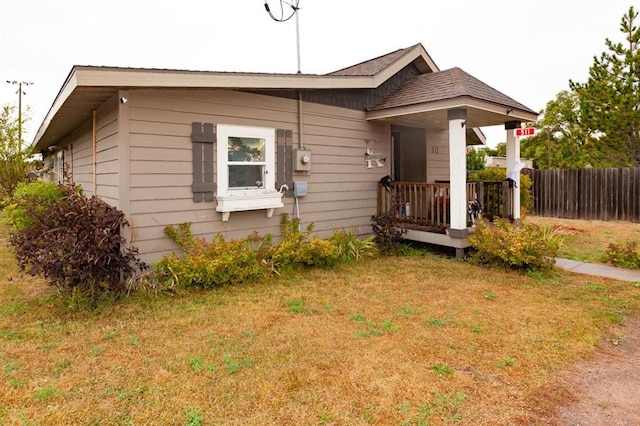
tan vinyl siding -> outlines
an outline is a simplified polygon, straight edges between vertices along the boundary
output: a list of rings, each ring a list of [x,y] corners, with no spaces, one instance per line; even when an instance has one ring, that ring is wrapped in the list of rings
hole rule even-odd
[[[427,131],[427,182],[443,181],[447,181],[450,179],[449,154],[449,148],[448,131],[444,130],[437,131]]]
[[[177,248],[162,233],[165,226],[191,221],[193,231],[209,239],[219,231],[227,238],[243,238],[253,232],[278,234],[281,213],[295,214],[294,198],[284,198],[285,208],[276,209],[273,218],[267,218],[264,210],[231,213],[229,222],[221,222],[221,214],[215,211],[216,202],[193,202],[192,187],[191,123],[195,121],[280,128],[294,131],[294,148],[298,146],[297,100],[223,90],[166,91],[156,90],[131,90],[129,94],[130,192],[130,220],[134,228],[133,238],[145,261],[152,261]],[[303,103],[304,146],[312,151],[312,172],[307,175],[298,172],[292,180],[308,181],[308,195],[298,201],[302,224],[314,222],[314,230],[326,238],[333,230],[354,228],[360,234],[370,233],[370,216],[376,212],[376,191],[378,179],[389,173],[388,167],[366,169],[364,158],[366,139],[377,139],[376,150],[389,159],[390,126],[383,124],[366,122],[364,112],[335,107]]]
[[[97,166],[96,170],[97,176],[97,195],[108,203],[116,207],[120,208],[119,201],[118,176],[121,168],[118,146],[119,145],[118,122],[118,105],[115,96],[106,103],[97,113],[97,137],[96,154]]]
[[[120,166],[117,152],[118,142],[117,98],[114,96],[102,105],[96,112],[97,142],[97,167],[96,171],[97,177],[98,195],[108,203],[118,207],[118,177]],[[93,141],[92,118],[90,118],[60,142],[60,146],[65,150],[65,161],[71,169],[72,177],[74,183],[81,186],[85,195],[89,197],[93,196]]]
[[[73,180],[76,184],[81,186],[85,194],[92,195],[93,187],[93,165],[92,140],[91,131],[82,133],[84,134],[72,143],[72,164]]]

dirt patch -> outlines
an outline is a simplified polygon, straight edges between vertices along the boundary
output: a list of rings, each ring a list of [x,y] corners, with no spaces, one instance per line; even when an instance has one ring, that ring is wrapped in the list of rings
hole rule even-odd
[[[574,402],[558,410],[556,420],[558,425],[588,426],[593,425],[640,425],[640,318],[627,319],[626,326],[620,331],[620,338],[611,338],[603,342],[602,349],[593,360],[575,365],[566,375],[566,387],[573,394]]]

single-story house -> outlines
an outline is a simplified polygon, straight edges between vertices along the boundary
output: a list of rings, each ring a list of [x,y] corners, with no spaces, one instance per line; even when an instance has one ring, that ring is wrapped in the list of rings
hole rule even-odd
[[[371,215],[387,211],[396,199],[395,212],[411,228],[406,238],[465,249],[469,223],[468,204],[476,188],[466,182],[466,146],[485,142],[480,126],[505,125],[509,166],[517,165],[520,147],[512,129],[538,118],[532,110],[458,68],[440,70],[420,43],[325,75],[210,72],[177,70],[74,66],[39,129],[32,146],[43,155],[50,180],[72,179],[88,196],[95,195],[123,211],[129,221],[128,240],[139,249],[143,261],[151,262],[177,249],[162,231],[167,226],[191,221],[194,233],[207,239],[220,232],[227,238],[245,237],[253,232],[279,234],[280,215],[284,212],[314,225],[314,231],[326,238],[335,230],[353,229],[360,235],[371,234]],[[388,174],[394,182],[382,189],[380,179]],[[514,218],[518,218],[518,196],[514,196]]]

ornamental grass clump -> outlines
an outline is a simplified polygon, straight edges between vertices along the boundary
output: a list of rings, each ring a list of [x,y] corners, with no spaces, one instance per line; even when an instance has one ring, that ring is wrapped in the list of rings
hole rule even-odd
[[[505,266],[512,269],[531,270],[538,270],[551,269],[554,264],[554,260],[562,243],[562,238],[549,227],[527,223],[515,224],[503,219],[490,223],[485,220],[479,222],[475,233],[467,239],[476,251],[472,256],[472,260],[482,264],[497,266]]]

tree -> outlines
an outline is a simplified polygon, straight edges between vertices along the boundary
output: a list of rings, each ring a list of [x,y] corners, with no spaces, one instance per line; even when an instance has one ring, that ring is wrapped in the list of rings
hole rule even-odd
[[[485,149],[480,149],[468,148],[466,157],[467,170],[481,170],[485,168]]]
[[[619,30],[624,34],[626,44],[605,39],[608,52],[603,52],[599,58],[594,56],[594,62],[590,69],[587,83],[583,84],[570,82],[570,86],[576,93],[579,99],[582,129],[598,138],[597,151],[601,158],[607,158],[608,166],[640,166],[640,156],[640,29],[633,24],[638,15],[632,5],[622,18]]]
[[[597,149],[597,142],[589,131],[582,123],[580,103],[579,97],[575,91],[563,90],[556,95],[556,99],[548,102],[542,116],[534,125],[539,130],[535,135],[521,140],[521,156],[533,159],[536,167],[541,168],[582,168],[587,166],[604,167],[606,162],[599,153]]]
[[[496,144],[495,150],[495,154],[492,154],[499,157],[506,157],[507,153],[506,152],[506,144],[505,142],[501,142],[501,143]]]
[[[0,114],[0,200],[10,196],[13,192],[18,184],[26,180],[28,165],[30,154],[30,149],[25,147],[23,142],[19,137],[19,125],[18,120],[15,116],[15,107],[4,105]]]

